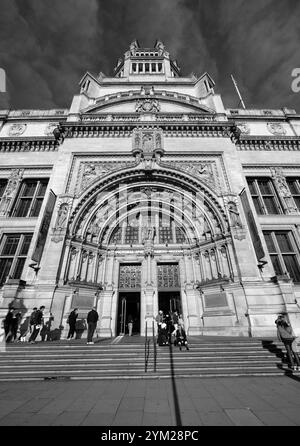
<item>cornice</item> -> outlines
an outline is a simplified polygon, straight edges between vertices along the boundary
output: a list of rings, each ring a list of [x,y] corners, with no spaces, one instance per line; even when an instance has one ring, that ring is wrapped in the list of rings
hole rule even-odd
[[[131,137],[132,133],[135,128],[147,128],[151,129],[155,128],[159,128],[163,130],[166,136],[190,136],[213,137],[229,137],[233,127],[232,123],[226,121],[222,122],[207,122],[203,123],[185,122],[172,123],[164,122],[155,123],[150,121],[146,122],[117,123],[113,122],[103,124],[89,123],[90,122],[85,123],[71,122],[61,123],[61,133],[62,137],[67,138],[104,137]]]

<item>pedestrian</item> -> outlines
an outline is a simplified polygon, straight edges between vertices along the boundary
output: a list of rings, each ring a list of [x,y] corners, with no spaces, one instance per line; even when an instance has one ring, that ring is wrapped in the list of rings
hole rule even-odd
[[[52,313],[50,313],[50,314],[47,321],[45,322],[44,323],[41,329],[40,333],[41,339],[43,342],[46,341],[51,341],[51,330],[52,322],[54,321],[54,317]]]
[[[161,325],[164,321],[164,315],[162,310],[159,310],[159,311],[155,319],[156,319],[158,332],[158,334],[161,328]]]
[[[158,336],[157,343],[158,341],[159,346],[164,346],[169,344],[168,340],[167,325],[164,321],[163,323],[162,321],[160,329]]]
[[[133,324],[133,319],[131,315],[129,315],[128,320],[128,326],[129,336],[132,336]]]
[[[172,314],[172,320],[173,328],[174,328],[172,332],[172,335],[175,335],[179,325],[179,316],[177,311],[174,311]]]
[[[97,322],[99,318],[99,316],[96,310],[96,307],[93,307],[91,311],[88,313],[87,318],[88,331],[87,338],[87,344],[94,344],[93,340],[93,336],[97,325]]]
[[[284,345],[286,349],[287,353],[287,358],[291,369],[300,371],[300,363],[298,355],[294,350],[292,345],[295,338],[292,329],[290,325],[286,320],[284,314],[280,314],[276,320],[275,323],[277,327],[277,334],[278,338]],[[295,366],[294,359],[297,364]]]
[[[67,322],[69,325],[69,331],[67,337],[68,340],[71,340],[73,337],[75,333],[76,336],[76,322],[78,315],[78,308],[74,308],[70,313],[68,317]]]
[[[171,318],[169,313],[168,312],[165,316],[164,321],[166,323],[166,327],[168,342],[169,343],[171,344],[172,343],[171,338],[171,334],[173,330],[173,326]]]
[[[19,327],[22,317],[22,313],[16,310],[13,312],[13,316],[11,322],[11,331],[12,337],[11,339],[14,343],[16,340]]]
[[[35,343],[36,341],[36,339],[40,331],[44,324],[44,319],[43,315],[45,308],[45,306],[41,306],[39,310],[36,311],[32,334],[31,335],[29,341],[31,343]]]
[[[33,328],[35,323],[35,319],[37,311],[37,307],[34,307],[32,312],[30,316],[29,323],[29,330],[32,335],[33,332]],[[31,336],[30,335],[29,341],[31,340]]]
[[[15,309],[14,307],[9,307],[8,312],[4,320],[5,342],[10,342],[12,338],[12,321]]]
[[[178,345],[180,350],[182,349],[182,346],[185,346],[187,351],[189,348],[186,334],[184,328],[180,325],[179,325],[176,331],[176,338],[174,344],[174,345]]]

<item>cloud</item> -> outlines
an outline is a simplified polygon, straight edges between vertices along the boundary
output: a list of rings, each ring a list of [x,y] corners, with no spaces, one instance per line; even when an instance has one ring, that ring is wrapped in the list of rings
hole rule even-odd
[[[87,0],[0,0],[0,66],[7,70],[11,108],[38,108],[69,107],[73,96],[78,92],[78,82],[86,70],[97,74],[100,70],[110,76],[117,59],[127,50],[131,41],[137,38],[143,46],[152,46],[156,39],[161,39],[165,44],[172,58],[176,58],[182,69],[182,74],[209,72],[216,82],[216,91],[221,94],[226,106],[233,107],[239,103],[229,76],[234,73],[247,106],[255,108],[279,108],[285,106],[300,109],[300,95],[292,92],[291,87],[293,68],[300,66],[298,45],[300,36],[299,24],[300,4],[299,0],[254,0],[250,2],[245,0]]]

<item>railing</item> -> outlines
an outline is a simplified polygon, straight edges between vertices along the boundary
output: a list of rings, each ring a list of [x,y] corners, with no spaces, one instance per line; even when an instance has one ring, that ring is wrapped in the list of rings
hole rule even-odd
[[[157,360],[157,349],[155,333],[154,326],[154,320],[152,323],[152,334],[153,348],[154,360],[154,364],[153,371],[156,372]]]
[[[144,351],[145,367],[145,373],[147,372],[148,366],[149,357],[150,351],[150,340],[148,340],[147,325],[147,321],[145,324],[145,347]]]

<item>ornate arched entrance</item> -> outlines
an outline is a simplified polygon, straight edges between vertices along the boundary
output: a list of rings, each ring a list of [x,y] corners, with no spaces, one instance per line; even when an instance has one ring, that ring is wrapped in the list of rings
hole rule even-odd
[[[145,334],[146,322],[151,330],[153,321],[159,309],[166,311],[178,311],[182,313],[186,326],[190,334],[199,334],[202,324],[203,306],[199,289],[202,283],[223,279],[228,281],[235,275],[230,232],[226,215],[214,193],[197,179],[175,170],[159,167],[150,173],[137,167],[112,175],[104,181],[96,181],[80,199],[71,217],[64,261],[64,282],[89,287],[92,293],[98,286],[101,290],[98,306],[100,317],[100,336],[113,336],[126,331],[126,325],[129,317],[134,319],[134,331]]]

